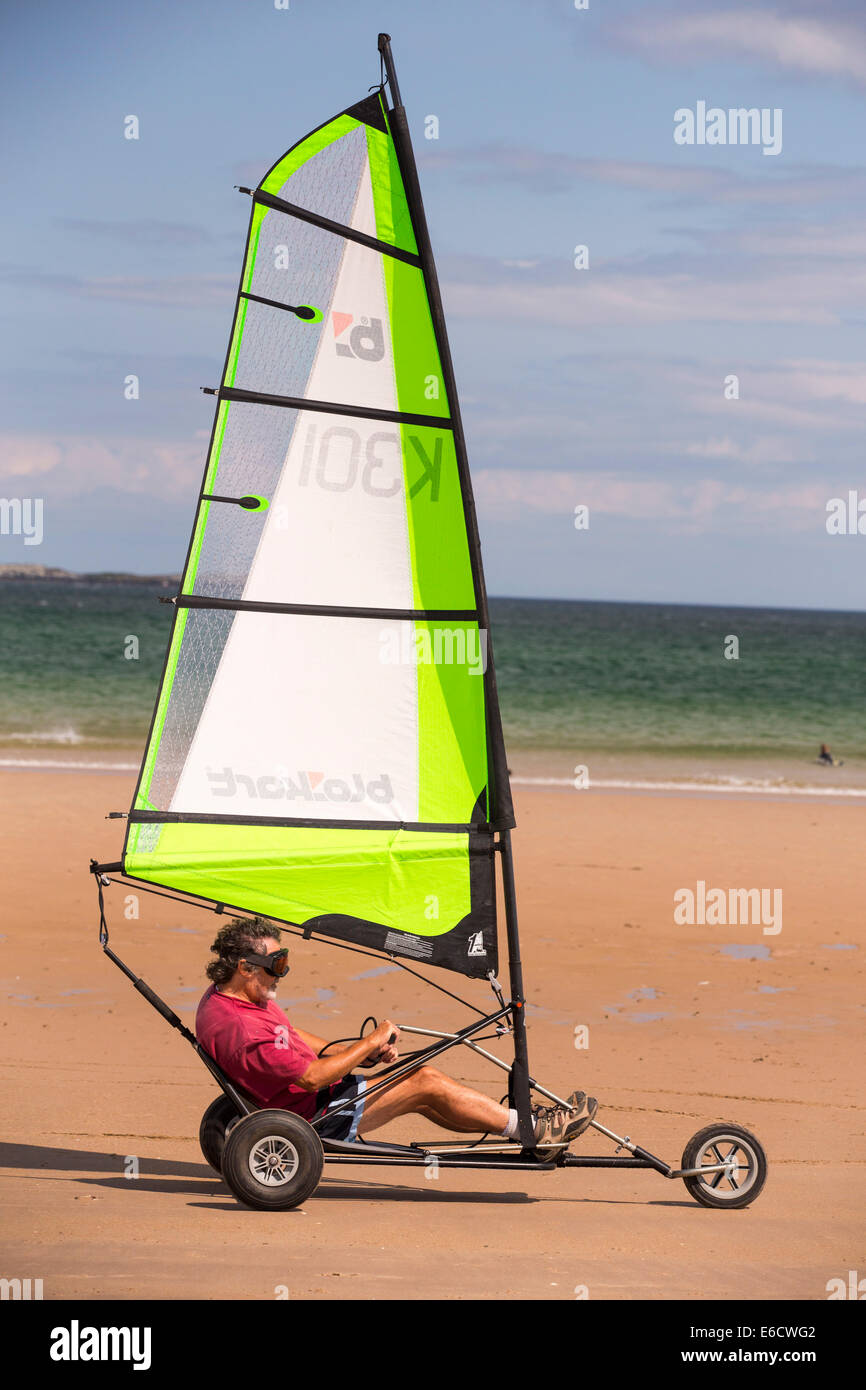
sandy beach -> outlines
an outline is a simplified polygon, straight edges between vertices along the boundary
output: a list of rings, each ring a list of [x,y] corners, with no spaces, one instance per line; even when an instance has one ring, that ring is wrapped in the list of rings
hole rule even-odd
[[[857,805],[802,800],[624,794],[517,787],[516,859],[533,1072],[561,1094],[579,1086],[600,1098],[599,1120],[674,1163],[691,1134],[714,1119],[737,1121],[758,1133],[769,1154],[768,1185],[754,1206],[736,1213],[704,1210],[676,1183],[649,1172],[576,1171],[537,1175],[443,1171],[434,1182],[418,1172],[327,1168],[321,1187],[300,1211],[271,1216],[242,1209],[204,1163],[196,1139],[200,1115],[217,1092],[202,1064],[100,953],[89,858],[119,859],[123,824],[102,817],[129,804],[134,774],[26,770],[1,774],[6,889],[2,928],[4,1141],[2,1145],[2,1274],[43,1279],[44,1298],[574,1299],[576,1288],[592,1299],[827,1299],[827,1282],[866,1268],[862,1046],[864,1017],[862,819]],[[446,1028],[466,1021],[460,1007],[393,967],[313,942],[299,943],[279,1000],[296,1023],[328,1037],[353,1034],[366,1014]],[[125,889],[107,894],[113,947],[191,1023],[216,923],[211,913],[141,894],[140,917],[124,917]],[[675,923],[674,893],[700,883],[782,891],[781,928]],[[476,1058],[451,1054],[447,1069],[498,1097],[502,1077]],[[436,971],[443,984],[486,1006],[488,990]],[[426,1124],[404,1119],[387,1132],[403,1140],[428,1134]],[[584,1152],[611,1152],[599,1135],[579,1140]]]

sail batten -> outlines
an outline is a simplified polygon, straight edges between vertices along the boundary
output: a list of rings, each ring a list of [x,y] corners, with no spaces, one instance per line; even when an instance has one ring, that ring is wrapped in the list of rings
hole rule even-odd
[[[279,211],[339,236],[413,265],[421,267],[421,259],[416,253],[408,251],[392,243],[367,234],[350,226],[336,222],[299,206],[257,190],[251,194],[254,203]]]
[[[221,400],[272,406],[282,408],[299,409],[352,416],[362,419],[383,420],[400,424],[415,424],[447,429],[452,427],[449,419],[436,416],[397,411],[348,403],[315,400],[308,398],[276,395],[230,387],[221,387],[217,394]]]
[[[497,968],[494,831],[512,823],[488,642],[486,603],[456,396],[423,216],[407,188],[405,158],[379,91],[318,128],[279,159],[252,193],[250,225],[209,452],[156,710],[127,831],[123,862],[127,875],[477,977]]]

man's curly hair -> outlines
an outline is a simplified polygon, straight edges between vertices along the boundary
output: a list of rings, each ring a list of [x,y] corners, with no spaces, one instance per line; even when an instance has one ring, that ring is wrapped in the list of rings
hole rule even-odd
[[[217,959],[209,963],[206,968],[207,977],[217,986],[227,983],[236,972],[239,961],[249,952],[258,953],[258,943],[276,935],[276,929],[263,918],[257,917],[253,919],[233,919],[220,930],[210,949],[217,954]]]

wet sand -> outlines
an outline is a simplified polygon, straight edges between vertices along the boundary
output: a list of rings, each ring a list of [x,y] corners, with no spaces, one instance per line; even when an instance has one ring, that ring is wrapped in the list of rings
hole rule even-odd
[[[243,1210],[200,1158],[198,1120],[217,1090],[199,1061],[100,953],[89,858],[119,859],[123,824],[102,817],[128,805],[134,774],[1,772],[5,882],[0,977],[3,981],[2,1275],[43,1279],[45,1298],[124,1298],[363,1299],[572,1299],[583,1289],[590,1299],[825,1299],[827,1281],[866,1269],[864,1230],[866,1099],[860,1081],[864,1026],[862,811],[855,805],[517,788],[515,847],[533,1073],[560,1094],[580,1086],[600,1098],[599,1120],[675,1164],[690,1134],[715,1119],[736,1121],[755,1131],[769,1152],[769,1182],[753,1208],[719,1213],[696,1206],[683,1185],[650,1172],[597,1170],[509,1175],[327,1167],[319,1191],[298,1212],[270,1215]],[[366,1014],[446,1028],[467,1021],[459,1006],[388,965],[317,943],[298,942],[280,1000],[295,1022],[327,1037],[353,1034]],[[217,922],[212,914],[142,894],[140,918],[124,918],[125,889],[107,893],[112,946],[191,1023]],[[674,923],[674,892],[709,886],[782,889],[782,929]],[[446,1069],[498,1097],[503,1077],[478,1058],[451,1053]],[[457,977],[431,971],[443,984],[486,1008],[490,991]],[[402,1120],[385,1132],[400,1140],[430,1135],[426,1121]],[[594,1135],[579,1140],[579,1152],[610,1153],[608,1141]]]

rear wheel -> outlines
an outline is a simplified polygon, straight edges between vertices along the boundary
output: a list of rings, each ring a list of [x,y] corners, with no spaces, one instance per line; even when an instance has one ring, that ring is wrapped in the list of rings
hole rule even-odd
[[[759,1194],[765,1183],[767,1171],[766,1155],[760,1142],[748,1131],[739,1126],[722,1122],[707,1127],[695,1134],[685,1147],[681,1165],[683,1169],[706,1168],[711,1170],[725,1164],[723,1171],[708,1171],[705,1176],[684,1177],[683,1181],[692,1196],[702,1205],[715,1208],[740,1208],[749,1205]]]
[[[318,1135],[306,1121],[291,1112],[272,1109],[256,1112],[239,1120],[227,1137],[222,1159],[222,1176],[238,1200],[247,1206],[262,1210],[285,1210],[300,1205],[317,1189],[323,1166],[323,1150]]]
[[[200,1122],[199,1139],[202,1155],[218,1175],[222,1176],[222,1160],[227,1134],[240,1117],[240,1113],[229,1097],[223,1094],[217,1097],[206,1110]]]

